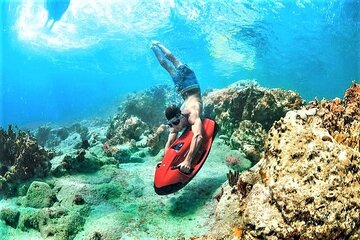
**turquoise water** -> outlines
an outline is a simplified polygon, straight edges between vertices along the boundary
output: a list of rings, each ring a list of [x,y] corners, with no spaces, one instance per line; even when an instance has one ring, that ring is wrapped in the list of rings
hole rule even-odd
[[[1,0],[1,35],[0,126],[15,124],[22,126],[34,126],[48,122],[62,123],[89,117],[109,116],[118,106],[122,98],[129,92],[142,90],[161,83],[172,84],[168,75],[158,64],[149,47],[152,39],[160,40],[195,71],[203,90],[222,87],[241,79],[256,79],[262,86],[277,87],[298,91],[304,99],[342,97],[344,91],[354,79],[360,80],[360,0],[326,0],[218,1],[137,0],[129,1],[122,0],[94,1],[71,0],[67,10],[51,29],[44,28],[48,14],[41,0]]]

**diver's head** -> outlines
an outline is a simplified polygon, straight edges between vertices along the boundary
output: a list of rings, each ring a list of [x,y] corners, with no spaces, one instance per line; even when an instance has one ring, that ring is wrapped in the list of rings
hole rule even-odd
[[[167,120],[169,120],[175,117],[176,115],[181,114],[181,111],[179,107],[174,104],[172,105],[167,107],[165,111],[165,115]]]
[[[186,118],[181,113],[181,111],[179,107],[175,105],[170,105],[172,106],[167,107],[165,111],[165,114],[167,121],[168,119],[167,124],[170,128],[172,128],[176,131],[178,131],[185,127],[186,123]]]

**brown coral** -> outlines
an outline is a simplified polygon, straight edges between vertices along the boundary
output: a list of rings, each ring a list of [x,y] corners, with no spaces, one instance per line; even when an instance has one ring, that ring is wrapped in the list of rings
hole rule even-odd
[[[109,129],[108,128],[107,137],[108,139],[107,144],[113,145],[127,143],[131,142],[131,140],[135,140],[135,141],[139,140],[141,135],[148,129],[148,126],[136,116],[130,116],[130,117],[123,119],[121,119],[115,118],[112,122]]]
[[[345,95],[344,100],[337,98],[331,101],[322,100],[321,102],[315,101],[310,104],[317,107],[318,110],[317,113],[322,118],[324,126],[335,140],[340,143],[360,151],[360,85],[354,82],[352,86],[346,91]]]
[[[149,135],[147,140],[146,145],[149,149],[150,153],[154,155],[158,153],[165,145],[167,137],[166,126],[163,124],[162,123],[154,132]]]
[[[32,137],[29,133],[19,130],[15,132],[10,125],[7,131],[0,128],[0,189],[6,194],[13,194],[20,182],[36,177],[44,177],[48,175],[51,165],[49,160],[53,157],[51,153],[38,146],[36,139]]]

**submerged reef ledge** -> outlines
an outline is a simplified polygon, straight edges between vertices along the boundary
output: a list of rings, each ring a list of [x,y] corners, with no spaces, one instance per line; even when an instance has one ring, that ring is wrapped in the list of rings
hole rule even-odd
[[[153,191],[153,174],[156,164],[161,160],[167,135],[163,114],[166,106],[173,103],[180,104],[182,100],[167,86],[158,86],[141,92],[128,95],[112,118],[82,121],[69,126],[54,126],[46,125],[30,131],[16,130],[10,126],[7,130],[0,129],[0,235],[2,239],[86,239],[310,239],[360,239],[360,171],[359,167],[360,86],[355,82],[346,92],[343,99],[312,101],[306,104],[297,93],[280,89],[266,89],[251,81],[240,81],[222,89],[214,89],[203,94],[204,116],[215,119],[220,129],[207,161],[202,170],[187,187],[172,195],[160,197]]]
[[[354,82],[352,86],[347,90],[343,99],[336,98],[330,101],[316,99],[302,109],[287,112],[286,116],[275,122],[268,133],[265,148],[264,157],[252,168],[240,174],[237,184],[232,187],[228,186],[224,187],[222,196],[216,210],[216,222],[211,231],[200,239],[354,239],[360,239],[360,154],[359,150],[360,134],[359,124],[360,118],[360,85]]]

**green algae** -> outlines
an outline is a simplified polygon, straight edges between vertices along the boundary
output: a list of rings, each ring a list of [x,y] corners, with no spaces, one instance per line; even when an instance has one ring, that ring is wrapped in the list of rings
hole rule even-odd
[[[55,240],[69,239],[73,239],[77,232],[81,230],[84,223],[86,215],[82,214],[79,212],[69,211],[60,207],[48,209],[40,209],[26,208],[21,211],[18,228],[25,232],[31,229],[38,230],[43,238],[48,238],[50,237]]]
[[[24,205],[28,207],[37,208],[43,208],[52,206],[56,199],[56,197],[51,188],[47,183],[42,182],[34,181],[30,186],[27,192],[26,196],[24,200]]]
[[[0,220],[2,220],[5,224],[14,228],[16,228],[18,223],[19,219],[20,212],[18,210],[10,208],[4,208],[0,210]]]

